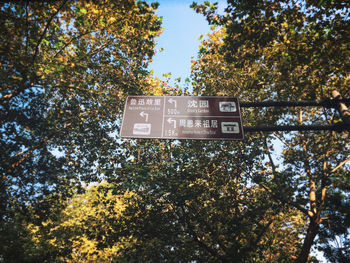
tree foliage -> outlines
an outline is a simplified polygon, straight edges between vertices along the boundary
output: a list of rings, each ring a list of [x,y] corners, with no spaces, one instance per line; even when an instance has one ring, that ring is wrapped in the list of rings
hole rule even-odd
[[[1,176],[0,261],[11,262],[291,262],[317,261],[309,255],[314,243],[332,262],[346,262],[348,253],[349,205],[349,141],[347,133],[323,132],[248,134],[243,142],[181,140],[123,140],[116,135],[120,122],[122,105],[127,94],[171,95],[191,95],[188,90],[150,76],[146,67],[154,52],[154,38],[160,34],[160,21],[154,13],[157,5],[131,1],[64,1],[51,3],[31,2],[1,4],[1,95],[0,99],[1,131]],[[329,98],[332,90],[336,89],[345,97],[349,97],[349,48],[347,38],[349,31],[349,4],[344,1],[257,1],[229,1],[224,15],[217,15],[214,3],[192,4],[195,10],[205,15],[210,23],[218,27],[201,44],[198,58],[193,61],[192,72],[194,95],[230,95],[246,101],[281,100],[320,100]],[[333,109],[308,108],[260,109],[243,110],[243,121],[246,126],[269,124],[333,124],[342,120]]]
[[[85,193],[74,196],[71,200],[67,200],[65,208],[60,212],[56,220],[48,220],[43,222],[41,226],[31,224],[27,227],[32,237],[31,253],[28,252],[27,255],[33,255],[33,258],[37,260],[37,256],[41,256],[41,262],[113,262],[117,259],[120,262],[129,262],[125,254],[132,246],[136,242],[136,238],[130,232],[126,223],[129,216],[125,213],[126,208],[133,205],[137,199],[133,193],[127,191],[122,195],[116,195],[113,191],[113,187],[105,183],[100,185],[90,187]]]
[[[272,100],[281,101],[317,100],[330,99],[332,90],[338,90],[344,97],[349,98],[349,46],[348,39],[350,26],[348,16],[350,7],[348,1],[229,1],[224,15],[218,15],[215,11],[215,6],[208,3],[203,5],[193,4],[193,8],[205,15],[210,23],[223,27],[214,32],[203,42],[199,59],[193,63],[193,78],[195,82],[195,89],[198,94],[221,94],[238,96],[241,100],[250,101]],[[347,200],[349,173],[349,138],[347,133],[321,132],[309,132],[305,133],[277,133],[269,137],[278,141],[284,147],[278,163],[274,160],[270,145],[266,144],[265,153],[270,165],[264,169],[263,174],[257,182],[271,193],[271,197],[277,199],[302,212],[308,219],[308,225],[302,248],[294,254],[297,262],[306,262],[311,248],[317,235],[320,246],[332,252],[332,244],[322,243],[333,238],[348,238],[348,216],[343,209],[349,205]],[[341,121],[339,114],[331,109],[308,108],[293,108],[289,109],[253,109],[244,111],[244,121],[246,126],[255,126],[259,124],[332,124]],[[333,261],[340,261],[349,251],[345,242],[336,252],[341,256]],[[336,225],[343,225],[342,230],[336,230]],[[340,205],[334,206],[333,201]]]
[[[253,262],[288,262],[290,254],[298,248],[299,235],[303,229],[303,216],[300,212],[292,210],[282,203],[270,198],[267,190],[251,182],[253,170],[260,166],[261,160],[255,159],[258,149],[252,146],[251,150],[241,151],[234,143],[208,142],[165,142],[155,140],[147,142],[139,141],[128,146],[117,158],[124,159],[118,169],[113,169],[108,178],[109,184],[90,188],[85,194],[76,196],[54,221],[50,220],[39,226],[28,226],[35,244],[30,247],[39,248],[39,253],[44,246],[58,260],[75,262],[78,258],[86,260],[141,262],[167,261],[182,262],[198,261],[203,262],[230,262],[234,261]],[[257,147],[256,141],[264,142],[253,137],[248,143]]]
[[[52,2],[28,1],[2,2],[0,8],[0,60],[1,66],[0,77],[1,81],[0,112],[1,125],[0,130],[1,166],[0,189],[1,194],[0,243],[3,244],[0,254],[4,259],[11,254],[8,241],[17,238],[9,238],[7,226],[13,218],[13,211],[19,212],[30,218],[33,210],[37,223],[53,215],[62,207],[58,201],[70,196],[81,183],[100,180],[99,163],[108,158],[110,147],[118,147],[113,135],[118,128],[123,99],[127,93],[139,93],[141,88],[148,85],[146,68],[154,53],[154,38],[160,34],[160,21],[155,14],[156,5],[138,1],[75,1],[64,0]],[[14,241],[13,248],[18,247]]]
[[[139,230],[133,231],[144,238],[142,245],[142,255],[145,261],[161,261],[168,260],[178,262],[182,261],[187,262],[195,261],[202,262],[287,262],[292,252],[298,248],[299,235],[302,229],[303,215],[297,211],[292,211],[283,203],[270,198],[266,189],[256,184],[252,180],[257,169],[262,167],[262,161],[259,157],[259,152],[263,150],[264,140],[253,136],[243,144],[216,142],[185,141],[164,143],[153,141],[149,143],[139,142],[124,153],[127,160],[130,155],[135,157],[116,171],[113,182],[128,188],[132,185],[139,185],[134,189],[141,198],[140,202],[147,208],[137,219]]]

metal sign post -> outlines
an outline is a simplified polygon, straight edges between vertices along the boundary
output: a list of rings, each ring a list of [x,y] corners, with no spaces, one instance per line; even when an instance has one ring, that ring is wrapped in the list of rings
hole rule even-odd
[[[152,138],[175,139],[193,139],[228,140],[243,140],[244,136],[241,118],[240,108],[238,99],[233,97],[210,97],[203,96],[199,97],[191,96],[129,96],[126,101],[120,136],[130,138]]]

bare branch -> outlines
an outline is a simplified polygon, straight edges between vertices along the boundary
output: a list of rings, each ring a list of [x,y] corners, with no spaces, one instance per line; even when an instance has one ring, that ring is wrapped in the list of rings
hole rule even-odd
[[[272,158],[272,156],[270,150],[270,149],[267,143],[267,137],[263,134],[264,139],[264,143],[266,150],[269,160],[270,164],[271,162],[272,171],[276,179],[276,167]]]
[[[333,169],[332,169],[331,173],[333,173],[343,166],[348,162],[350,161],[350,158],[347,159],[342,162],[337,166]]]
[[[283,143],[286,147],[290,148],[291,145],[280,136],[277,132],[273,132],[273,135]]]

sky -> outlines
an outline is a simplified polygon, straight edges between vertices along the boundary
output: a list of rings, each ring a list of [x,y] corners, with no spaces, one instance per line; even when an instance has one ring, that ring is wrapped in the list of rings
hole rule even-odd
[[[154,69],[154,76],[164,79],[163,73],[172,73],[171,81],[179,77],[183,80],[190,76],[191,58],[196,58],[199,47],[200,41],[199,39],[200,35],[205,35],[210,32],[210,28],[204,16],[195,12],[190,6],[193,1],[191,0],[157,0],[160,4],[156,13],[163,18],[162,26],[163,32],[156,41],[157,43],[156,48],[158,51],[148,69]],[[220,6],[224,5],[224,1],[221,1]],[[159,51],[162,47],[165,51],[159,52]],[[197,1],[198,3],[202,3],[204,1]]]

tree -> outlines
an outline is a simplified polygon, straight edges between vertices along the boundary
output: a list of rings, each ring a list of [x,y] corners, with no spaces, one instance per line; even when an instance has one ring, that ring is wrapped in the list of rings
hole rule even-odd
[[[0,61],[1,65],[0,76],[1,84],[0,107],[1,130],[0,145],[1,149],[0,206],[0,230],[1,256],[5,261],[11,253],[11,248],[19,248],[18,239],[9,236],[9,226],[15,226],[11,221],[22,217],[18,213],[24,216],[24,222],[30,221],[38,224],[49,217],[55,217],[62,207],[59,201],[69,197],[78,189],[82,190],[81,184],[101,180],[99,166],[108,156],[110,149],[119,147],[113,135],[118,130],[123,98],[129,93],[138,94],[143,87],[148,86],[147,65],[154,53],[154,38],[160,34],[160,21],[155,14],[156,4],[149,5],[140,1],[75,1],[64,0],[53,2],[23,1],[2,3],[0,7]]]
[[[44,221],[40,227],[32,224],[28,226],[32,239],[31,253],[27,251],[27,255],[33,256],[33,261],[48,262],[115,262],[129,262],[125,256],[125,252],[132,248],[137,239],[130,232],[126,223],[128,216],[124,215],[127,207],[136,205],[137,196],[131,192],[126,192],[122,195],[116,195],[113,191],[113,186],[104,183],[99,185],[88,188],[84,194],[78,194],[71,199],[66,201],[66,206],[60,213],[55,221],[50,220]]]
[[[193,261],[206,262],[288,262],[291,253],[298,248],[300,234],[303,229],[303,216],[299,211],[288,208],[284,203],[269,198],[269,191],[253,182],[255,171],[263,169],[262,161],[259,157],[265,143],[259,136],[252,136],[243,143],[222,142],[180,141],[138,140],[130,143],[116,158],[121,165],[118,169],[105,171],[111,184],[117,186],[118,191],[131,190],[139,196],[139,212],[135,212],[129,225],[134,235],[138,240],[134,255],[135,261],[151,262],[160,261],[189,262]]]
[[[228,1],[225,15],[221,16],[215,13],[215,6],[208,3],[202,5],[192,4],[193,8],[206,16],[209,22],[215,25],[223,26],[222,33],[213,33],[209,40],[204,41],[199,58],[194,64],[193,76],[198,94],[221,94],[238,96],[242,100],[252,101],[271,100],[315,100],[330,99],[332,90],[338,90],[344,97],[349,98],[349,51],[347,38],[349,34],[349,21],[348,16],[350,5],[345,1],[263,1]],[[308,219],[308,226],[302,246],[294,255],[296,262],[306,262],[317,235],[322,234],[318,240],[324,240],[322,236],[334,225],[341,223],[348,228],[347,217],[340,207],[333,206],[331,201],[337,199],[342,203],[348,192],[347,184],[349,176],[349,142],[347,133],[339,134],[332,132],[304,132],[285,134],[277,133],[273,136],[285,146],[278,164],[274,162],[270,147],[267,143],[264,152],[270,163],[257,183],[269,191],[272,197],[303,213]],[[244,111],[244,121],[246,125],[255,125],[263,122],[271,124],[312,124],[337,123],[341,119],[334,111],[327,109],[293,109],[287,110],[277,109]]]
[[[175,88],[167,89],[167,83],[148,77],[145,68],[153,53],[154,39],[159,33],[159,21],[154,14],[155,5],[132,1],[104,2],[64,1],[56,3],[2,4],[1,9],[1,42],[8,51],[1,53],[2,70],[1,125],[1,147],[7,151],[1,161],[1,240],[1,260],[9,262],[24,261],[73,261],[84,260],[152,262],[172,261],[177,262],[277,262],[306,261],[317,234],[319,243],[330,258],[332,249],[327,243],[332,237],[344,236],[348,221],[346,197],[348,193],[348,165],[349,147],[347,134],[328,133],[248,134],[244,142],[198,141],[116,140],[114,132],[118,127],[122,101],[127,93],[167,95],[189,95]],[[340,9],[349,8],[348,4],[300,1],[295,6],[286,1],[260,1],[230,1],[225,17],[215,15],[215,5],[193,5],[196,9],[206,14],[210,22],[224,26],[222,31],[215,32],[202,43],[198,59],[193,66],[194,91],[200,95],[232,95],[244,100],[301,100],[326,98],[334,86],[344,97],[348,97],[348,63],[342,59],[348,57],[347,41],[342,34],[348,27],[348,21]],[[331,109],[293,109],[289,111],[281,109],[257,109],[244,111],[244,124],[252,126],[267,123],[333,123],[341,120]],[[85,190],[81,184],[105,179],[108,183]],[[285,145],[277,163],[274,146],[278,139]],[[346,242],[334,260],[344,258],[347,246]],[[326,48],[333,54],[325,60]],[[24,24],[23,30],[14,30]],[[12,257],[16,247],[17,258]]]

